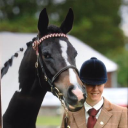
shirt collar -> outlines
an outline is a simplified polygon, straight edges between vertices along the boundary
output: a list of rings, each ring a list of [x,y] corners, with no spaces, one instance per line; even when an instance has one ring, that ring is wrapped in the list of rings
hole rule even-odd
[[[95,105],[93,107],[91,106],[85,102],[84,105],[86,111],[87,111],[92,108],[95,108],[96,110],[100,109],[103,104],[103,96],[102,99]]]

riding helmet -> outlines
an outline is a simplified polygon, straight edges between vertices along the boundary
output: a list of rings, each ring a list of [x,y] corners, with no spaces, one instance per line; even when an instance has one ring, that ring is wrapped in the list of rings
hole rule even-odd
[[[84,62],[81,67],[80,72],[80,79],[81,79],[83,83],[91,85],[99,85],[103,84],[107,82],[107,73],[106,68],[103,62],[94,57],[92,57],[92,58]]]

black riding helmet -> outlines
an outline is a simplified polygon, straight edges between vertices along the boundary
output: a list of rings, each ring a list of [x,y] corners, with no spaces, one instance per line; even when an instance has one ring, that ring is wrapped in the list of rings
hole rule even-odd
[[[84,62],[81,67],[80,72],[80,79],[81,79],[83,83],[91,85],[99,85],[103,84],[107,82],[107,73],[106,68],[103,62],[94,57],[92,57],[92,58]]]

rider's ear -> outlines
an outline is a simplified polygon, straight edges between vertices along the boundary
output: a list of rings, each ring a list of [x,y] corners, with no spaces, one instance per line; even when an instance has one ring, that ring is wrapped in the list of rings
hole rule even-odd
[[[44,35],[47,29],[49,21],[48,16],[46,10],[46,8],[44,8],[41,12],[39,16],[38,25],[38,29],[41,34]]]
[[[65,32],[65,34],[69,32],[72,28],[74,17],[73,10],[70,8],[66,17],[62,24],[61,23],[60,29],[61,29],[64,34]]]

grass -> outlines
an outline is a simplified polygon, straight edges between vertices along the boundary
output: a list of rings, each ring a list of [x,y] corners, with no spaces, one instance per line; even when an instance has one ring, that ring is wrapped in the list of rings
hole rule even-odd
[[[60,126],[61,125],[62,117],[60,116],[38,116],[37,119],[36,125],[39,126]]]

